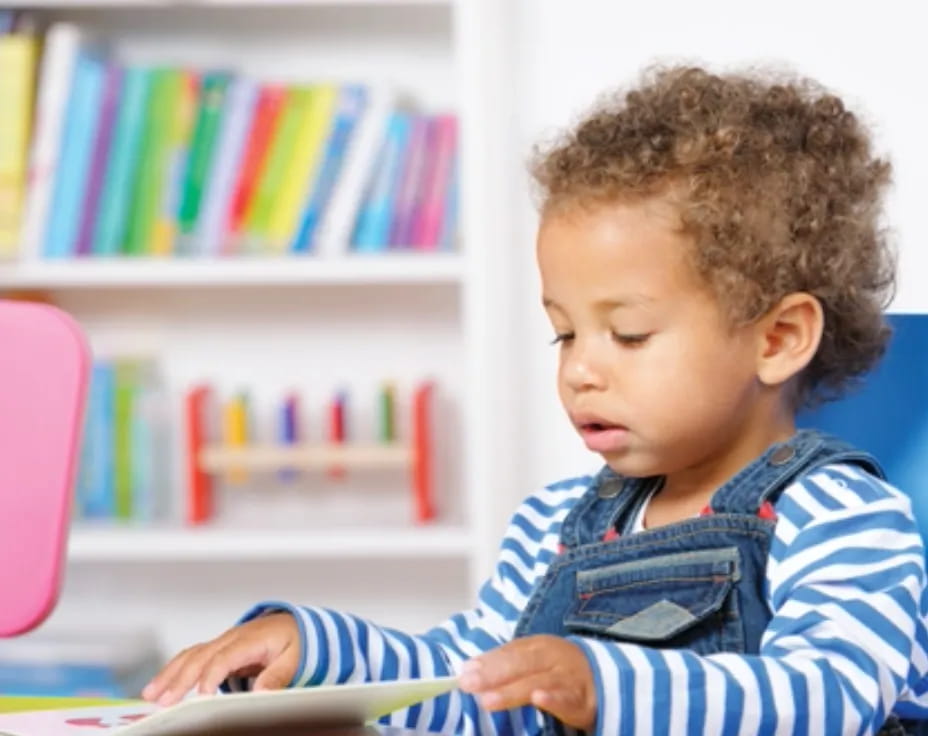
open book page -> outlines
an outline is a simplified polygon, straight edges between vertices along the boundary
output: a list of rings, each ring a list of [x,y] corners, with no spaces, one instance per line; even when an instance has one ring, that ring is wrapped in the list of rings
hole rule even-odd
[[[350,684],[250,693],[192,697],[172,707],[162,708],[148,703],[0,715],[0,736],[184,736],[253,734],[257,732],[279,736],[318,727],[361,726],[391,712],[448,692],[456,686],[456,677]]]

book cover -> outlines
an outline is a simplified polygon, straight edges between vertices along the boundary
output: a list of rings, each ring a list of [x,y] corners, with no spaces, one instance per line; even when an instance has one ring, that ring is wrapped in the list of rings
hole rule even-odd
[[[100,115],[106,70],[106,63],[98,51],[90,48],[81,50],[76,61],[67,109],[64,134],[45,240],[44,255],[49,258],[65,258],[73,255],[80,222],[80,216],[91,162],[94,139]]]
[[[372,181],[360,213],[352,243],[358,252],[378,252],[387,249],[390,230],[402,164],[408,144],[411,122],[411,117],[409,113],[398,111],[391,115]]]
[[[114,424],[114,369],[110,361],[96,361],[93,366],[86,413],[82,455],[77,492],[77,504],[82,517],[90,519],[106,519],[114,517],[115,503],[113,476]]]
[[[166,143],[164,153],[164,176],[157,199],[152,248],[152,254],[161,256],[169,255],[177,245],[177,219],[196,111],[198,79],[192,72],[176,70],[173,112],[167,123]]]
[[[232,80],[227,94],[216,151],[216,163],[212,168],[206,190],[202,214],[197,226],[195,249],[199,254],[215,255],[220,252],[225,235],[225,225],[229,217],[237,174],[243,168],[248,134],[254,116],[259,90],[255,81],[244,76]]]
[[[348,148],[365,108],[366,100],[366,89],[359,85],[347,85],[340,89],[334,120],[327,140],[324,147],[324,158],[304,209],[297,233],[291,244],[291,250],[295,252],[307,252],[315,249],[316,234],[320,223],[331,201],[336,184],[342,175]]]
[[[124,71],[118,109],[110,152],[104,177],[93,238],[92,253],[98,256],[111,256],[120,253],[125,234],[131,200],[132,188],[141,155],[141,141],[150,91],[151,70],[143,67],[128,67]]]
[[[413,240],[419,249],[437,250],[441,236],[448,190],[451,184],[452,165],[457,147],[457,119],[452,115],[443,115],[436,118],[436,134],[430,169],[425,178],[419,216],[413,227]]]
[[[108,157],[112,146],[112,134],[115,122],[122,82],[123,71],[121,67],[115,64],[109,64],[106,69],[102,101],[102,107],[95,137],[88,180],[84,195],[84,202],[81,214],[75,251],[77,255],[82,256],[90,254],[93,248],[93,233],[98,213],[99,202],[102,191]]]
[[[199,218],[206,184],[214,161],[214,157],[226,95],[231,78],[230,73],[219,71],[204,74],[201,80],[198,110],[191,143],[178,214],[178,224],[180,236],[184,243],[183,250],[192,249],[192,243],[187,244],[194,236]]]
[[[38,52],[38,39],[32,35],[24,34],[9,34],[0,36],[0,141],[0,259],[13,257],[18,254],[20,247],[21,227],[24,210],[23,204],[27,181],[27,170],[29,138],[32,127],[33,94]]]
[[[132,419],[138,391],[137,368],[133,361],[119,360],[114,367],[115,378],[113,396],[114,420],[113,418],[114,448],[113,473],[114,477],[114,517],[119,520],[130,520],[133,515],[133,460]]]
[[[291,153],[290,161],[283,176],[280,189],[269,217],[267,239],[270,250],[278,253],[287,251],[297,233],[300,222],[301,211],[305,206],[318,177],[325,153],[324,147],[333,124],[338,88],[332,84],[320,84],[310,88]]]
[[[388,242],[391,247],[406,248],[414,244],[414,220],[417,210],[418,200],[422,193],[422,183],[431,141],[434,136],[434,127],[428,117],[421,115],[414,115],[411,120],[409,142],[405,150],[398,181],[398,186]]]
[[[168,149],[176,117],[182,82],[181,72],[174,69],[157,69],[152,72],[151,87],[140,151],[140,155],[133,187],[132,201],[125,234],[123,252],[130,255],[148,255],[154,253],[156,224],[159,214],[160,200],[166,183],[168,162]]]
[[[23,258],[35,259],[41,255],[57,171],[67,107],[76,60],[81,44],[81,38],[77,27],[69,23],[54,23],[46,33],[39,71],[38,86],[36,93],[33,135],[29,154],[27,191],[21,231],[22,251]]]
[[[263,250],[268,238],[271,215],[288,167],[293,149],[297,140],[305,106],[308,101],[309,90],[302,88],[290,88],[287,92],[278,124],[275,131],[252,199],[245,217],[246,250],[253,251]]]
[[[86,736],[104,729],[113,736],[167,736],[173,734],[233,731],[237,733],[295,733],[303,729],[357,726],[372,722],[394,711],[446,694],[457,686],[454,676],[408,680],[341,684],[316,687],[192,697],[168,708],[142,702],[109,706],[95,706],[73,709],[23,712],[0,715],[0,731],[11,736]]]
[[[260,91],[253,119],[248,133],[243,160],[236,179],[222,243],[222,252],[228,253],[244,248],[246,236],[245,226],[247,213],[251,207],[260,174],[264,167],[271,142],[274,138],[286,95],[285,88],[275,85],[263,85]]]

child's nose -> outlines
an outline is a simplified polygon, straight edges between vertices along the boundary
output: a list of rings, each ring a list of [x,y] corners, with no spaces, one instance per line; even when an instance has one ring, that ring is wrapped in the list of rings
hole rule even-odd
[[[570,355],[565,357],[562,367],[563,378],[569,388],[574,391],[579,391],[605,388],[606,383],[605,372],[595,351],[588,348],[582,350],[578,344]]]

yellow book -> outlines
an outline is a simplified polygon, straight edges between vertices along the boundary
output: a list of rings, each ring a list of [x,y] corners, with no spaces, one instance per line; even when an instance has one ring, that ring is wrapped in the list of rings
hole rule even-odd
[[[303,94],[301,116],[298,130],[279,192],[270,214],[266,235],[269,248],[274,253],[286,252],[296,235],[302,212],[309,198],[325,153],[325,147],[333,120],[339,88],[333,84],[315,85]]]
[[[38,56],[38,39],[31,35],[12,34],[0,36],[0,259],[15,257],[18,251],[27,181],[28,146],[31,128],[36,68]]]

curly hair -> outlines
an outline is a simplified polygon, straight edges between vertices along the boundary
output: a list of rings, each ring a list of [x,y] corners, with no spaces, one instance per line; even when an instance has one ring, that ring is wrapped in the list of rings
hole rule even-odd
[[[816,296],[825,314],[820,349],[798,379],[796,405],[811,405],[836,397],[880,360],[890,333],[883,316],[895,288],[895,256],[880,222],[883,193],[890,178],[890,163],[872,154],[868,131],[840,100],[809,79],[775,78],[772,73],[714,74],[695,67],[652,68],[636,88],[609,96],[567,134],[545,148],[537,148],[531,169],[540,190],[543,217],[563,207],[604,205],[615,201],[668,195],[679,212],[683,232],[692,237],[691,263],[713,292],[732,325],[748,324],[765,314],[786,295],[800,291]]]

